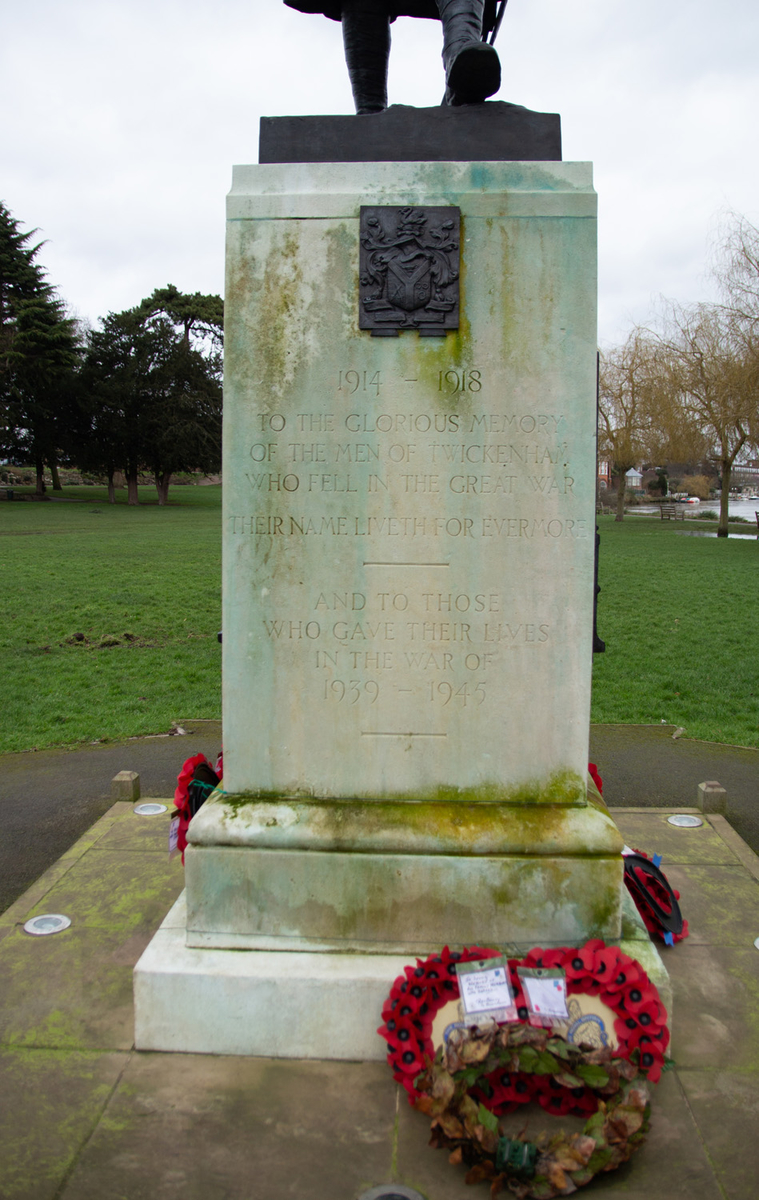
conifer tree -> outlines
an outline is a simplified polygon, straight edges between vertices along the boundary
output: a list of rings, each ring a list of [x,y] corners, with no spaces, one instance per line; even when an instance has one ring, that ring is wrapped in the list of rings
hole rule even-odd
[[[75,323],[66,316],[64,305],[45,278],[44,270],[36,261],[41,245],[32,243],[36,230],[23,232],[5,204],[0,201],[0,451],[6,457],[22,458],[35,464],[38,494],[44,491],[44,466],[49,465],[55,474],[58,458],[67,440],[67,415],[74,400],[75,383],[74,376],[78,353]]]

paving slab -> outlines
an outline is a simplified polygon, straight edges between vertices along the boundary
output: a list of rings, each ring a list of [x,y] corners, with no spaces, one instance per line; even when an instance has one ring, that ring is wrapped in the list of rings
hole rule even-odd
[[[129,805],[117,805],[55,865],[40,888],[36,886],[2,916],[0,948],[0,975],[4,980],[0,1013],[0,1043],[50,1048],[129,1049],[133,1046],[132,967],[183,887],[181,861],[147,849],[142,855],[128,849],[108,850],[108,839],[120,821],[126,828],[125,838],[134,835],[137,820]],[[46,912],[62,913],[72,920],[70,928],[48,937],[31,937],[22,930],[24,921]]]
[[[759,953],[750,942],[746,948],[691,944],[688,939],[675,947],[665,960],[675,994],[676,1017],[670,1051],[679,1068],[724,1069],[759,1074]]]
[[[701,863],[739,865],[739,860],[734,852],[721,838],[706,819],[702,826],[694,828],[682,828],[669,825],[666,813],[627,812],[615,810],[611,813],[627,844],[634,849],[642,850],[650,856],[660,854],[663,860],[662,865],[666,873],[668,865],[675,863]]]
[[[55,1200],[62,1181],[73,1167],[84,1144],[100,1120],[109,1098],[128,1060],[128,1054],[37,1050],[0,1047],[0,1131],[0,1196],[5,1200]]]
[[[664,862],[663,867],[671,887],[680,892],[680,908],[689,922],[689,945],[718,945],[747,948],[759,934],[759,881],[748,875],[743,866],[690,864],[670,865]],[[665,965],[673,955],[667,954]]]
[[[759,1080],[747,1074],[722,1070],[711,1071],[681,1070],[679,1078],[685,1096],[704,1139],[706,1148],[728,1200],[746,1200],[759,1194]]]
[[[151,802],[166,805],[166,813],[151,815],[141,815],[134,813],[134,806],[130,804],[127,809],[129,819],[116,821],[97,842],[94,848],[104,850],[134,851],[138,853],[156,853],[168,859],[168,845],[169,825],[173,815],[176,811],[172,798],[152,798]]]
[[[133,1055],[100,1122],[62,1193],[61,1200],[228,1200],[232,1197],[278,1200],[290,1196],[305,1200],[351,1197],[391,1176],[397,1090],[384,1064],[332,1063],[145,1053]]]

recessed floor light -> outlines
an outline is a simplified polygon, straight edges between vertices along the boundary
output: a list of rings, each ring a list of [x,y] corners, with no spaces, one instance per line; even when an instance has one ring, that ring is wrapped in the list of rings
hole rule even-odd
[[[424,1197],[417,1191],[404,1185],[392,1184],[376,1186],[360,1195],[359,1200],[424,1200]]]
[[[71,926],[71,919],[61,914],[44,914],[28,920],[24,925],[25,932],[37,936],[43,936],[59,932]]]
[[[140,803],[133,808],[133,812],[137,815],[146,816],[158,815],[167,811],[167,806],[159,803]]]
[[[683,814],[676,814],[668,817],[668,823],[674,826],[684,828],[693,828],[703,826],[703,820],[695,815]]]

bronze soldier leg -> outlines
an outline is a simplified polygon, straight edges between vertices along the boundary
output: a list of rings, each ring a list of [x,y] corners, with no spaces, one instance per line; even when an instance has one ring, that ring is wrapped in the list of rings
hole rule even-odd
[[[387,106],[387,76],[390,47],[390,24],[385,0],[342,0],[342,25],[345,54],[357,114],[362,115],[383,111]]]
[[[446,103],[453,105],[479,103],[499,90],[501,79],[500,64],[496,50],[481,40],[484,0],[436,0],[444,31],[443,60],[446,72]]]

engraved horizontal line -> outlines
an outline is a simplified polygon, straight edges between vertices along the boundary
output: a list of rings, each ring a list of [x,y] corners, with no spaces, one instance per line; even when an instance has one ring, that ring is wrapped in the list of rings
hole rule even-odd
[[[416,562],[378,561],[364,561],[362,565],[365,567],[414,567],[427,568],[431,567],[448,568],[451,563],[431,562],[422,563]]]
[[[400,731],[361,731],[361,736],[392,737],[415,737],[438,738],[447,738],[447,733],[435,733]]]

